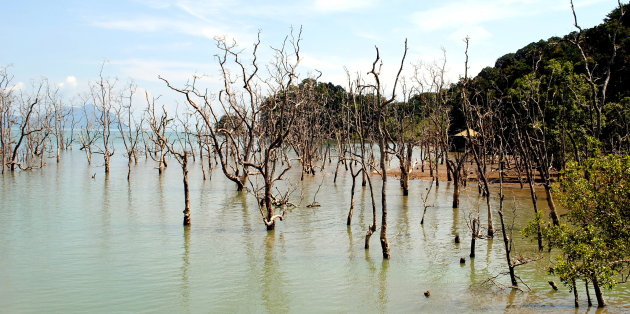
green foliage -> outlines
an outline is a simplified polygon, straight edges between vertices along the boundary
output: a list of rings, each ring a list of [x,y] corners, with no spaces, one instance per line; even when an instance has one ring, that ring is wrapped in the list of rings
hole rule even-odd
[[[234,131],[238,132],[242,131],[243,126],[243,122],[242,121],[238,116],[231,114],[226,114],[222,116],[221,117],[216,125],[216,130],[223,129],[230,131]]]
[[[543,236],[549,243],[551,247],[559,248],[562,254],[558,256],[555,264],[549,269],[566,284],[570,284],[574,279],[597,280],[601,286],[610,288],[616,284],[616,275],[627,270],[630,265],[630,156],[609,155],[589,159],[580,166],[576,163],[569,163],[560,184],[559,200],[567,210],[567,222],[558,226],[547,225],[543,230]],[[523,232],[528,235],[535,234],[535,224],[540,222],[538,217]]]
[[[583,31],[578,40],[588,59],[588,67],[592,74],[596,88],[592,88],[588,80],[587,69],[580,51],[574,43],[578,35],[574,32],[563,37],[554,37],[529,44],[515,52],[500,57],[493,67],[486,67],[464,87],[462,83],[455,84],[450,89],[453,95],[458,95],[465,87],[473,105],[489,107],[510,120],[516,116],[519,127],[529,126],[529,133],[543,132],[547,141],[546,154],[553,157],[555,167],[562,168],[567,159],[578,159],[596,155],[601,151],[630,152],[630,109],[629,105],[630,90],[626,81],[630,74],[630,14],[626,13],[621,21],[619,8],[611,12],[602,24]],[[465,129],[461,98],[454,96],[450,101],[452,120],[451,131]],[[603,86],[609,66],[611,70],[600,120],[594,104],[603,100]],[[515,130],[508,130],[504,134],[509,141]],[[624,11],[630,11],[630,5],[624,4]],[[597,128],[601,121],[601,133]],[[617,50],[613,53],[613,42]]]

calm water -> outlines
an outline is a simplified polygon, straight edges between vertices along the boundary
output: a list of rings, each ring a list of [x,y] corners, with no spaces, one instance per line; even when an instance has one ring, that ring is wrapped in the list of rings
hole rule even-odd
[[[342,175],[334,185],[331,166],[325,174],[299,181],[299,174],[294,174],[292,181],[300,187],[291,196],[303,205],[290,211],[274,232],[266,232],[252,196],[235,192],[234,186],[217,170],[209,181],[202,181],[199,163],[191,168],[192,228],[184,229],[182,225],[183,190],[179,165],[173,160],[163,176],[158,176],[154,162],[142,162],[133,168],[130,182],[126,182],[126,162],[119,154],[115,156],[109,178],[104,178],[101,157],[95,154],[93,166],[87,165],[83,152],[76,150],[64,154],[58,166],[53,160],[43,169],[0,176],[0,309],[1,313],[46,312],[66,313],[79,312],[274,312],[496,312],[528,313],[534,311],[574,312],[572,294],[544,269],[552,258],[545,254],[540,261],[517,268],[517,273],[532,290],[527,292],[511,291],[483,282],[506,270],[502,240],[477,240],[477,259],[469,261],[470,236],[465,222],[471,210],[485,208],[474,187],[469,186],[462,197],[461,210],[450,209],[452,188],[445,183],[431,193],[428,201],[435,206],[428,210],[424,226],[420,225],[422,207],[421,194],[430,183],[412,180],[410,197],[402,197],[397,179],[389,180],[389,235],[392,257],[390,261],[382,260],[377,234],[372,238],[370,251],[363,250],[364,235],[370,222],[369,192],[359,186],[353,226],[346,228],[345,221],[349,201],[350,175]],[[532,213],[527,190],[510,189],[506,198],[508,211],[516,207],[515,229],[520,230]],[[609,313],[630,311],[630,285],[622,285],[605,293]],[[536,255],[533,244],[515,232],[517,254]],[[321,183],[316,199],[322,207],[306,208]],[[556,293],[550,290],[547,280],[555,280],[562,289]],[[587,312],[584,290],[579,289],[582,305],[578,312]],[[452,238],[459,232],[463,243],[455,245]],[[509,277],[499,276],[497,281],[508,285]],[[431,298],[422,296],[425,290],[431,290]],[[460,265],[459,257],[466,257],[466,265]],[[547,210],[541,194],[540,205]]]

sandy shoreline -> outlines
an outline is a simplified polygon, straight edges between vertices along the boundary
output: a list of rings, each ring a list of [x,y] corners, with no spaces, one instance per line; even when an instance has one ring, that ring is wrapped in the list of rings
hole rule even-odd
[[[507,169],[505,171],[503,183],[505,187],[514,187],[521,188],[521,184],[524,189],[528,186],[526,175],[523,171],[520,175],[516,169]],[[434,180],[435,170],[432,177],[428,164],[425,164],[424,171],[422,171],[422,165],[417,165],[414,167],[409,175],[409,180],[422,180],[429,181]],[[478,181],[476,167],[475,163],[466,162],[464,166],[464,170],[466,174],[465,179],[469,182],[473,182]],[[497,164],[489,166],[490,171],[487,173],[489,183],[497,185],[499,184],[499,173]],[[438,181],[444,182],[448,182],[446,163],[438,165],[437,173]],[[391,177],[400,178],[401,171],[398,167],[387,169],[387,174]],[[540,177],[536,171],[534,178],[536,185],[543,183]],[[377,174],[377,172],[373,170],[372,174]]]

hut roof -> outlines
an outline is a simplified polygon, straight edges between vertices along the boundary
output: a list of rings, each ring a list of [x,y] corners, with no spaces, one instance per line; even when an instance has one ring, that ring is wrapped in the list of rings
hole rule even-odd
[[[452,136],[457,137],[469,137],[467,136],[475,137],[479,135],[480,134],[476,131],[472,129],[466,129]]]

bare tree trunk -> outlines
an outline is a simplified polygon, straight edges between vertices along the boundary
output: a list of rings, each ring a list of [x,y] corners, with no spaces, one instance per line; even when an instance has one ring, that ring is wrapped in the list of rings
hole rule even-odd
[[[385,161],[386,157],[386,143],[384,138],[384,134],[381,134],[380,141],[380,163],[382,183],[381,196],[382,213],[381,222],[381,226],[380,239],[383,257],[385,259],[390,259],[390,250],[387,239],[387,197],[386,188],[387,178]]]
[[[350,166],[350,167],[352,179],[351,194],[351,198],[350,207],[347,218],[347,226],[350,226],[353,214],[354,207],[355,203],[354,199],[355,193],[356,181],[358,174],[362,172],[358,170],[357,174],[353,174],[353,164],[351,161]]]
[[[334,175],[334,178],[333,183],[336,183],[338,175],[339,166],[341,162],[341,158],[343,157],[339,156],[339,159],[337,163]]]
[[[272,187],[271,183],[267,184],[266,182],[265,185],[265,189],[264,202],[267,214],[267,218],[266,229],[269,231],[274,230],[275,226],[275,219],[272,219],[273,215],[274,217],[274,212],[272,204],[272,196],[271,187]]]
[[[503,213],[502,211],[499,211],[499,214],[502,227],[502,233],[506,255],[506,259],[509,271],[509,273],[512,285],[516,287],[518,284],[516,280],[515,272],[514,270],[514,266],[512,263],[510,255],[511,251],[509,242],[511,241],[508,238],[506,233],[505,228]]]
[[[183,221],[183,226],[187,226],[191,224],[191,216],[189,191],[188,174],[188,157],[187,152],[184,152],[181,158],[181,166],[183,174],[184,195],[185,203],[185,208],[183,212],[184,216]]]
[[[491,209],[490,198],[490,191],[488,181],[486,177],[485,172],[482,166],[479,155],[476,148],[474,146],[472,150],[474,158],[477,165],[478,174],[479,178],[483,184],[483,187],[485,191],[486,204],[487,210],[487,215],[488,225],[487,236],[491,238],[494,236],[493,218],[493,214]]]
[[[556,210],[556,207],[553,198],[551,190],[552,189],[551,185],[547,183],[547,184],[544,185],[547,198],[547,202],[550,209],[550,216],[552,220],[554,226],[559,226],[559,222]]]
[[[364,247],[365,249],[369,249],[369,241],[372,235],[376,230],[376,203],[374,197],[374,193],[372,184],[371,179],[369,175],[365,174],[366,170],[365,166],[364,165],[363,171],[364,177],[368,183],[369,188],[370,192],[372,209],[372,224],[370,225],[366,234]]]
[[[475,256],[475,244],[478,232],[479,224],[479,220],[476,218],[475,217],[472,221],[471,226],[472,231],[471,242],[471,247],[470,258],[474,258]]]
[[[27,114],[22,123],[20,136],[18,141],[14,147],[13,152],[11,158],[11,164],[10,169],[12,172],[15,171],[15,167],[18,163],[17,159],[18,151],[19,148],[25,136],[30,135],[31,132],[26,132],[26,129],[28,125],[29,121],[29,119],[33,111],[35,106],[38,102],[38,101],[37,97],[35,100],[29,107]]]
[[[129,183],[130,180],[131,168],[132,162],[132,158],[133,157],[129,156],[128,163],[128,167],[127,176],[126,178]]]
[[[454,188],[453,197],[452,208],[459,208],[459,183],[460,179],[459,176],[454,176]]]

